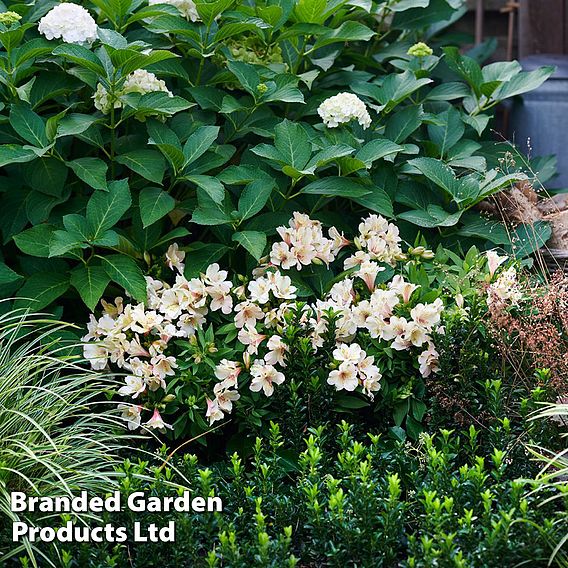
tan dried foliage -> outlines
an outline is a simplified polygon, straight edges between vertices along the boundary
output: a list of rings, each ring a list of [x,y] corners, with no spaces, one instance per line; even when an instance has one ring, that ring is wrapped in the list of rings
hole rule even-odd
[[[550,368],[552,379],[552,386],[560,396],[568,393],[568,276],[559,271],[555,273],[547,285],[529,288],[525,291],[530,298],[522,303],[522,309],[510,310],[503,303],[494,303],[489,307],[491,328],[499,349],[515,368],[532,374],[536,368]]]

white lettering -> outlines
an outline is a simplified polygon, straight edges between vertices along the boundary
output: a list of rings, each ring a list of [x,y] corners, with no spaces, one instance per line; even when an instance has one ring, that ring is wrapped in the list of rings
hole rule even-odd
[[[23,492],[11,492],[11,503],[10,508],[12,512],[21,512],[25,511],[27,507],[26,502],[26,494]]]
[[[134,541],[137,542],[147,542],[148,539],[141,534],[141,527],[140,522],[135,522],[134,525]]]
[[[28,527],[26,523],[22,522],[14,522],[13,524],[12,535],[12,541],[15,542],[19,542],[19,538],[24,535],[28,532]]]
[[[192,501],[192,509],[197,512],[204,512],[205,510],[205,505],[206,503],[204,498],[202,497],[195,497]]]
[[[133,492],[128,498],[127,504],[129,509],[134,512],[144,512],[145,510],[144,492]]]

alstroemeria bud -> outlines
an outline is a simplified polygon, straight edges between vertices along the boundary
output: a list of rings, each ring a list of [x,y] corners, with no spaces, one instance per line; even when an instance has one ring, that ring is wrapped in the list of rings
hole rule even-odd
[[[249,370],[251,365],[251,357],[249,353],[248,352],[244,352],[243,355],[243,363],[246,370]]]

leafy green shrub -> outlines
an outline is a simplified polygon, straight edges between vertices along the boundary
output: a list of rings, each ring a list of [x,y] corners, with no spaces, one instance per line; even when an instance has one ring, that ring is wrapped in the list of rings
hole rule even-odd
[[[480,201],[524,176],[499,169],[495,148],[483,144],[493,109],[500,101],[537,87],[552,73],[548,67],[525,74],[516,62],[496,63],[483,67],[472,57],[461,55],[441,33],[465,12],[461,0],[390,0],[378,3],[310,0],[163,2],[103,0],[56,5],[50,0],[38,0],[28,4],[8,0],[0,24],[1,63],[0,188],[0,222],[4,247],[0,281],[3,294],[21,297],[16,304],[41,309],[57,300],[76,311],[76,293],[91,310],[102,296],[123,289],[139,302],[147,298],[143,274],[165,250],[171,239],[181,239],[188,254],[185,275],[192,278],[216,259],[242,273],[265,253],[266,237],[296,209],[348,228],[370,211],[400,218],[406,240],[413,242],[418,231],[431,232],[433,238],[455,245],[456,239],[505,244],[510,240],[502,226],[482,219],[472,208]],[[538,245],[548,235],[545,225],[538,225]],[[417,44],[426,39],[434,49]]]
[[[374,214],[362,220],[352,241],[332,226],[326,234],[321,223],[295,212],[288,225],[276,228],[281,240],[273,243],[269,256],[249,276],[228,274],[214,262],[198,278],[187,280],[183,275],[187,255],[174,243],[154,272],[162,279],[148,278],[148,305],[127,303],[118,297],[113,304],[104,303],[101,318],[90,317],[85,353],[95,370],[114,365],[129,372],[119,393],[133,401],[121,407],[131,430],[141,426],[183,437],[198,436],[233,413],[230,444],[250,444],[252,436],[266,431],[267,421],[287,416],[287,435],[301,445],[302,433],[310,425],[339,420],[339,414],[356,413],[361,424],[374,425],[416,439],[427,421],[436,429],[475,425],[481,428],[504,413],[524,419],[540,401],[554,400],[555,390],[535,375],[530,381],[516,381],[517,370],[501,358],[491,333],[490,316],[496,305],[492,298],[497,293],[516,294],[515,267],[493,251],[481,256],[474,246],[463,258],[441,247],[434,253],[421,245],[402,250],[397,226]],[[301,285],[307,281],[321,291],[313,297],[312,289]]]
[[[277,228],[282,240],[271,245],[270,260],[255,269],[253,277],[230,275],[214,262],[199,277],[188,280],[183,276],[186,254],[174,244],[168,249],[164,265],[154,269],[165,278],[167,267],[174,270],[166,281],[149,277],[147,305],[126,303],[118,297],[113,304],[103,303],[103,314],[89,322],[85,355],[96,370],[113,364],[129,373],[119,393],[130,398],[133,404],[121,406],[131,429],[139,427],[173,431],[174,436],[197,436],[235,410],[238,433],[259,432],[272,419],[289,409],[291,429],[331,419],[330,412],[365,411],[367,418],[392,415],[397,431],[403,425],[412,437],[417,438],[425,412],[423,379],[436,374],[439,369],[434,337],[443,335],[445,319],[468,311],[455,303],[467,289],[467,301],[481,302],[478,281],[488,277],[485,260],[473,248],[464,262],[440,248],[437,254],[420,245],[403,252],[397,226],[374,214],[363,220],[352,243],[333,226],[326,237],[321,223],[295,212],[288,225]],[[300,276],[318,286],[321,292],[312,299],[310,289],[301,286]],[[298,430],[290,435],[302,440]]]
[[[338,431],[321,428],[308,431],[303,451],[295,459],[283,450],[288,447],[275,424],[267,441],[256,441],[250,468],[236,453],[229,461],[206,468],[198,466],[197,457],[187,454],[152,469],[147,463],[124,463],[123,493],[144,490],[149,495],[176,495],[175,483],[189,486],[193,496],[221,496],[225,510],[216,513],[146,514],[126,512],[108,517],[113,523],[131,527],[133,522],[177,522],[176,546],[167,543],[127,545],[76,545],[66,547],[67,566],[119,566],[128,561],[135,566],[223,566],[227,567],[270,566],[423,566],[512,567],[524,562],[533,566],[546,566],[555,540],[563,530],[556,522],[562,509],[550,503],[540,507],[534,497],[526,496],[526,485],[511,478],[507,454],[495,448],[486,458],[478,454],[475,429],[459,435],[444,430],[437,436],[423,436],[417,445],[404,444],[372,435],[357,441],[346,422],[341,424]]]
[[[122,426],[111,412],[99,403],[102,391],[114,387],[116,381],[108,376],[84,370],[76,356],[70,353],[68,344],[58,339],[67,329],[67,325],[45,319],[42,315],[28,315],[21,312],[8,312],[0,317],[0,513],[1,519],[0,539],[11,543],[11,523],[26,518],[10,509],[10,491],[23,491],[31,495],[71,494],[76,491],[86,490],[92,492],[105,491],[116,486],[114,467],[119,463],[118,454],[126,445],[121,432]],[[42,557],[42,550],[28,543],[24,546],[33,558],[35,554]],[[16,556],[23,549],[19,546],[10,552]]]

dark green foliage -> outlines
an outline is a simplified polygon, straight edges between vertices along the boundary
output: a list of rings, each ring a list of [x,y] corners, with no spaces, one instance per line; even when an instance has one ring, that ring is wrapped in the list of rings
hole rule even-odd
[[[243,274],[267,252],[267,237],[290,211],[305,211],[326,221],[339,211],[347,228],[370,211],[400,218],[404,237],[411,242],[420,231],[451,245],[464,239],[485,244],[510,246],[507,232],[482,221],[473,206],[524,176],[521,171],[499,165],[501,150],[488,140],[492,110],[500,101],[537,87],[552,73],[552,67],[525,73],[515,61],[481,66],[479,61],[458,51],[444,31],[465,12],[457,0],[358,2],[304,0],[195,2],[198,21],[191,21],[170,4],[149,5],[141,0],[95,0],[81,3],[97,21],[98,35],[92,45],[69,44],[57,39],[49,41],[38,32],[37,22],[56,4],[50,0],[38,0],[30,4],[9,0],[0,6],[22,16],[0,24],[0,167],[0,215],[2,239],[0,294],[21,297],[20,303],[40,310],[57,302],[77,318],[78,298],[91,310],[104,295],[126,292],[137,299],[143,297],[141,270],[147,271],[173,238],[188,250],[187,275],[196,273],[214,259]],[[358,95],[371,111],[372,124],[366,131],[357,123],[327,129],[316,112],[321,101],[344,91]],[[153,92],[123,91],[132,73],[149,71],[165,83]],[[526,255],[548,238],[551,229],[544,222],[521,255]],[[427,38],[433,47],[431,56],[409,49],[412,43]]]
[[[175,483],[187,484],[193,496],[221,496],[225,507],[222,513],[126,513],[109,515],[107,520],[116,525],[132,526],[133,522],[166,524],[172,518],[176,523],[176,544],[84,545],[62,546],[66,566],[98,567],[107,566],[173,566],[276,567],[293,566],[422,567],[441,566],[480,567],[512,567],[526,561],[531,566],[546,566],[552,543],[560,528],[553,525],[561,503],[540,506],[536,498],[525,495],[530,485],[516,480],[515,465],[504,452],[496,448],[484,457],[478,453],[476,429],[459,435],[445,430],[435,437],[423,436],[417,445],[405,444],[370,434],[357,440],[353,435],[352,427],[343,422],[338,429],[317,428],[307,431],[302,452],[295,457],[275,424],[267,441],[257,440],[250,464],[234,453],[230,460],[203,469],[194,455],[177,456],[158,466],[124,462],[123,493],[142,490],[149,496],[176,495]]]

